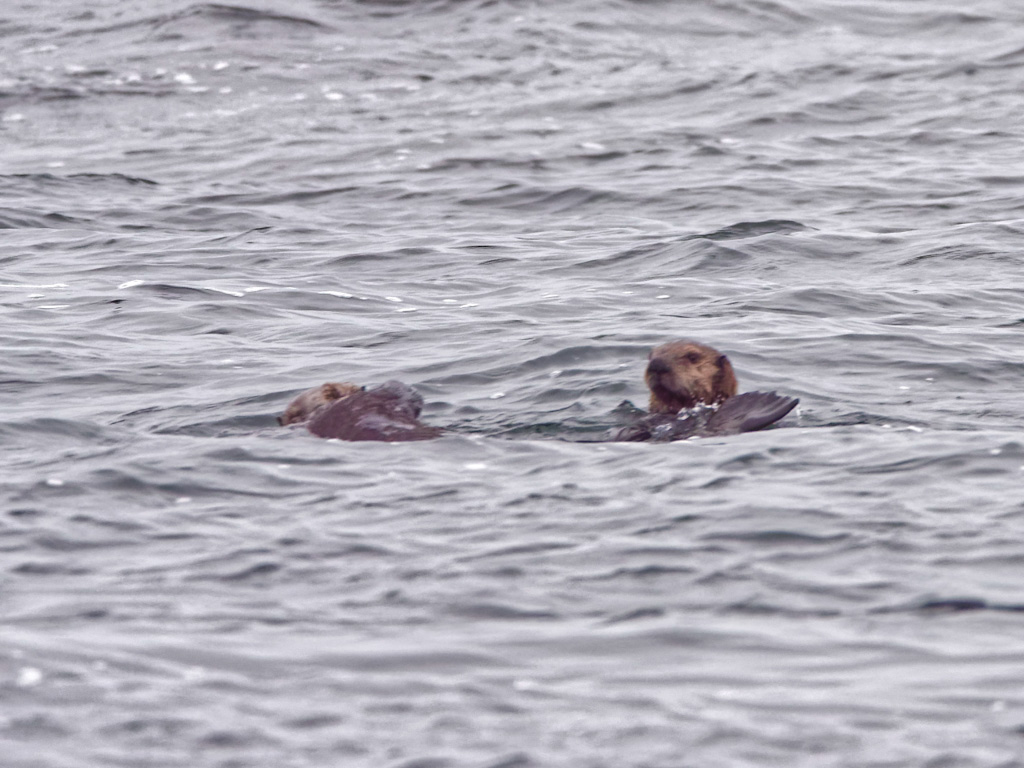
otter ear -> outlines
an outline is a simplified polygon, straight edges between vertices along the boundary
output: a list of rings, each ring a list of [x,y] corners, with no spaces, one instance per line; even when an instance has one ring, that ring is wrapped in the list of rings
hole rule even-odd
[[[735,395],[738,389],[738,385],[736,377],[730,362],[726,355],[722,354],[717,358],[716,363],[718,370],[714,378],[714,396],[716,401],[724,400]]]

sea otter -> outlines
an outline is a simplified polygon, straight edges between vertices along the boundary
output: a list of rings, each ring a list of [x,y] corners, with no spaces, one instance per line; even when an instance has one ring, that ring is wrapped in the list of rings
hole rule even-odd
[[[669,441],[698,436],[728,435],[757,430],[778,421],[797,405],[798,399],[762,392],[737,394],[737,379],[728,358],[710,347],[691,341],[674,341],[655,348],[650,355],[644,378],[650,390],[649,412],[609,437],[615,441]],[[290,403],[278,420],[283,425],[305,422],[308,430],[316,436],[352,441],[410,441],[433,439],[444,433],[443,429],[422,424],[419,419],[423,403],[422,397],[405,384],[393,380],[371,389],[348,383],[327,383],[303,392]]]
[[[757,430],[776,422],[792,410],[800,401],[773,393],[754,392],[737,395],[737,379],[728,358],[711,347],[693,341],[679,340],[660,345],[651,351],[644,378],[650,390],[649,413],[641,417],[637,422],[618,431],[613,438],[617,441],[678,440],[698,436],[728,435]]]
[[[278,419],[280,425],[285,426],[308,420],[318,410],[341,398],[342,398],[364,389],[358,385],[346,382],[329,382],[305,391],[292,400]]]
[[[305,421],[308,431],[320,437],[356,441],[377,441],[394,442],[432,439],[443,433],[442,429],[422,424],[418,420],[423,404],[422,397],[405,384],[393,380],[368,390],[353,384],[328,383],[304,392],[289,404],[279,421],[282,425]]]

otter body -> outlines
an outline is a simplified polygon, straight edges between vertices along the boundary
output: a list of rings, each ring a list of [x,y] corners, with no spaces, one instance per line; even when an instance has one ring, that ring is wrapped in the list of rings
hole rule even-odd
[[[346,382],[329,382],[305,391],[291,401],[277,421],[280,425],[285,426],[309,420],[316,412],[337,400],[362,390],[360,386]]]
[[[392,380],[372,389],[359,391],[335,402],[316,413],[307,424],[309,431],[320,437],[354,441],[383,441],[390,442],[434,439],[442,434],[442,429],[425,425],[418,421],[423,403],[422,397],[404,383]]]
[[[798,400],[771,392],[737,393],[737,379],[728,358],[710,347],[691,341],[675,341],[653,348],[643,377],[650,390],[649,412],[607,438],[616,441],[673,441],[692,437],[729,435],[761,429],[781,419],[797,405]],[[277,421],[283,425],[305,422],[307,429],[319,437],[352,441],[413,441],[433,439],[444,433],[443,429],[422,424],[419,419],[423,403],[422,397],[405,384],[392,380],[369,390],[350,383],[327,383],[303,392],[292,401]]]
[[[368,390],[353,384],[328,383],[305,391],[292,401],[278,420],[282,425],[305,422],[308,430],[319,437],[352,441],[376,441],[393,442],[432,439],[443,433],[442,429],[425,425],[418,421],[423,403],[422,397],[408,386],[398,381],[389,381],[377,387]]]
[[[618,441],[670,441],[699,436],[721,436],[757,430],[776,422],[790,412],[800,401],[773,393],[754,392],[737,395],[738,384],[732,367],[727,357],[708,346],[693,341],[681,340],[661,345],[651,351],[644,378],[650,390],[650,412],[616,433],[612,439]]]

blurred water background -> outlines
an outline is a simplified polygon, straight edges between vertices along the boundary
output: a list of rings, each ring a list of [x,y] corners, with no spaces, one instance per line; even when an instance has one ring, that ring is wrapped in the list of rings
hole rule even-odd
[[[734,0],[561,2],[304,0],[21,2],[0,9],[0,745],[7,768],[323,768],[605,768],[1024,765],[1024,359],[1021,249],[1024,221],[1024,6],[1002,0]],[[729,353],[744,389],[774,389],[802,400],[781,429],[656,446],[598,443],[623,400],[644,404],[643,362],[650,345],[694,337]],[[426,398],[425,420],[451,430],[431,443],[346,445],[275,426],[274,418],[297,391],[330,379],[375,384],[391,377],[413,384]]]

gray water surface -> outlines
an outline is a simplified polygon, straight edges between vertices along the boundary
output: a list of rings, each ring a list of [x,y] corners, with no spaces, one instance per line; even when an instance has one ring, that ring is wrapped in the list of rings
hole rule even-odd
[[[1024,766],[1024,363],[1021,249],[1024,232],[1024,10],[1009,2],[625,2],[146,2],[23,3],[0,10],[0,618],[0,763],[11,768],[325,768],[993,766]],[[766,432],[657,445],[600,443],[625,400],[644,405],[643,365],[650,346],[677,337],[697,338],[729,354],[744,390],[774,390],[801,398],[800,410]],[[403,444],[337,443],[276,426],[275,417],[297,391],[332,379],[372,385],[396,377],[425,396],[425,420],[450,430],[437,441]]]

